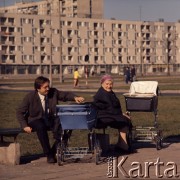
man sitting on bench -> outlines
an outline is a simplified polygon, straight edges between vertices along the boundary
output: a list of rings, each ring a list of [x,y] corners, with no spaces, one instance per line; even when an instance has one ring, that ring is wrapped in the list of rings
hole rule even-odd
[[[55,88],[50,88],[50,81],[47,77],[40,76],[35,79],[34,86],[35,90],[27,94],[20,105],[17,109],[17,118],[21,126],[21,127],[25,132],[30,133],[33,131],[36,131],[37,135],[42,147],[44,153],[47,157],[47,162],[50,163],[55,163],[55,152],[56,148],[55,143],[51,149],[50,147],[49,138],[47,133],[48,129],[51,129],[54,133],[54,139],[55,137],[56,139],[55,134],[56,133],[54,129],[58,126],[59,121],[55,118],[56,106],[58,103],[58,101],[75,101],[76,103],[80,103],[84,101],[84,97],[79,97],[73,93],[69,92],[60,91]]]

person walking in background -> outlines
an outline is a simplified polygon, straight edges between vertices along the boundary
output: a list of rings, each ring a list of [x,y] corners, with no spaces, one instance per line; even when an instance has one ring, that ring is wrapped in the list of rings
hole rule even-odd
[[[130,71],[129,67],[126,67],[125,72],[125,81],[127,85],[130,80]]]
[[[29,92],[24,98],[22,102],[17,109],[16,114],[17,119],[19,122],[21,127],[26,133],[30,133],[34,130],[36,132],[44,153],[47,157],[47,162],[50,163],[55,163],[56,161],[55,157],[56,149],[56,144],[55,142],[51,149],[47,130],[51,130],[55,139],[58,139],[57,134],[57,129],[60,127],[59,118],[55,117],[56,110],[56,106],[58,103],[58,101],[75,101],[76,103],[80,103],[84,101],[84,98],[78,96],[73,93],[70,92],[60,91],[55,88],[50,88],[50,81],[47,77],[40,76],[35,79],[34,86],[34,91]]]
[[[131,73],[131,82],[137,81],[136,80],[136,70],[134,65],[132,65],[130,75]]]
[[[80,75],[78,71],[78,68],[75,68],[74,75],[74,87],[78,87],[79,83],[79,79]]]
[[[89,72],[87,67],[85,67],[84,74],[85,72],[86,84],[87,86],[88,84],[88,82]]]
[[[85,75],[86,80],[89,76],[89,72],[87,67],[86,66],[84,71]]]

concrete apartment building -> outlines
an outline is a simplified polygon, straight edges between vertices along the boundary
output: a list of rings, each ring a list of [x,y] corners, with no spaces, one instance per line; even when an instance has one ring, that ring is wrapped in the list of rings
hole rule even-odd
[[[104,3],[103,5],[103,0],[40,0],[36,2],[30,2],[34,0],[27,0],[23,1],[21,2],[17,2],[15,5],[6,7],[2,7],[0,8],[1,12],[10,13],[26,14],[43,15],[47,15],[51,14],[53,15],[57,15],[61,14],[61,16],[68,17],[90,18],[103,18],[103,9]]]
[[[60,74],[67,75],[72,73],[76,66],[82,74],[87,66],[89,71],[93,71],[98,74],[105,73],[123,74],[123,67],[128,66],[135,65],[138,73],[143,75],[155,73],[162,74],[176,74],[180,72],[180,22],[170,23],[162,21],[156,22],[133,21],[111,20],[103,19],[103,0],[44,0],[44,1],[29,3],[19,3],[13,6],[5,7],[0,7],[0,74],[51,74],[56,75]]]

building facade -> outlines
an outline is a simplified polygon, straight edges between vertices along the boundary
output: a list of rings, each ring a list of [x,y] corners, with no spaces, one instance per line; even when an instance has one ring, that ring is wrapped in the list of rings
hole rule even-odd
[[[103,9],[104,3],[103,5],[103,0],[43,0],[36,2],[31,2],[31,0],[24,2],[18,2],[14,4],[16,5],[5,7],[1,7],[0,10],[3,13],[27,14],[46,15],[52,14],[53,15],[57,15],[62,14],[60,15],[66,17],[91,18],[102,19],[103,17]]]
[[[41,14],[2,12],[0,16],[0,74],[48,74],[52,73],[54,75],[62,73],[65,75],[71,74],[77,66],[82,74],[87,67],[90,72],[94,72],[98,74],[105,73],[123,74],[123,70],[125,66],[135,65],[138,73],[143,75],[155,73],[160,74],[175,74],[180,73],[180,23],[132,21],[108,20],[101,18],[72,17],[62,16],[58,13],[57,14],[49,13]]]

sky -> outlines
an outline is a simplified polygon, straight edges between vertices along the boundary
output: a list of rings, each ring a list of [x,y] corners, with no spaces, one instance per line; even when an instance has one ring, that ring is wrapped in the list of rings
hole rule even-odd
[[[164,19],[165,22],[177,22],[180,18],[180,0],[104,0],[105,5],[104,7],[105,13],[104,11],[105,18],[109,19],[110,17],[115,18],[121,20],[131,20],[140,21],[138,20],[147,21],[157,21],[160,19]]]
[[[107,19],[114,18],[118,20],[142,21],[157,21],[160,19],[164,19],[165,22],[177,22],[180,18],[180,0],[104,0],[104,18]],[[16,1],[17,2],[22,0],[0,0],[0,6],[3,7],[4,5],[8,5],[12,4]],[[30,0],[33,1],[38,1],[36,0]],[[27,1],[29,0],[25,0],[23,1]]]

